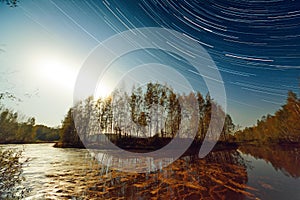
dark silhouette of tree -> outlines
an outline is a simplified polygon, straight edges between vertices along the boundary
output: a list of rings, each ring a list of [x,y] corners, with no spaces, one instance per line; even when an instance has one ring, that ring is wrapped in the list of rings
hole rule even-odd
[[[19,1],[20,0],[0,0],[0,3],[4,3],[9,6],[12,7],[16,7]]]
[[[224,139],[226,142],[227,138],[227,135],[232,134],[235,128],[235,126],[230,115],[227,114],[225,117],[225,120],[223,129],[222,133],[223,137],[223,141]]]
[[[62,121],[61,136],[61,141],[64,145],[66,147],[82,147],[83,145],[78,134],[77,133],[75,126],[74,120],[73,118],[72,109],[69,109],[69,110],[63,122]]]
[[[91,139],[95,142],[95,138],[102,134],[111,137],[114,135],[114,140],[120,140],[126,138],[133,138],[130,140],[134,141],[134,138],[149,138],[144,141],[156,141],[150,138],[164,138],[169,139],[174,137],[179,133],[178,137],[189,138],[193,135],[192,132],[196,130],[196,139],[199,143],[204,139],[210,123],[212,106],[216,107],[219,113],[218,117],[225,117],[225,125],[223,129],[222,140],[227,140],[227,135],[233,131],[234,127],[231,117],[229,115],[225,116],[222,108],[213,101],[207,93],[205,100],[200,93],[176,94],[170,87],[156,83],[149,83],[144,87],[133,88],[131,94],[127,94],[126,92],[117,90],[112,93],[110,97],[95,99],[90,97],[83,101],[78,103],[73,109],[77,132],[82,140]],[[66,133],[70,130],[74,136],[74,125],[69,129],[65,129]],[[65,140],[68,144],[74,139]],[[71,117],[68,113],[66,120]],[[210,129],[211,132],[218,130],[216,129]],[[63,123],[63,128],[66,127]],[[219,119],[213,119],[218,121]],[[61,137],[64,138],[63,134]]]
[[[197,139],[199,140],[203,140],[204,136],[205,136],[204,127],[204,119],[205,109],[204,111],[205,107],[205,101],[201,93],[199,92],[197,92],[198,109],[199,114],[198,112],[199,119]]]
[[[208,130],[209,124],[211,120],[211,116],[212,102],[209,94],[207,94],[205,98],[205,102],[203,110],[204,110],[202,114],[203,114],[203,121],[202,125],[203,129],[203,133],[206,134]],[[203,138],[206,136],[204,135],[201,137]]]

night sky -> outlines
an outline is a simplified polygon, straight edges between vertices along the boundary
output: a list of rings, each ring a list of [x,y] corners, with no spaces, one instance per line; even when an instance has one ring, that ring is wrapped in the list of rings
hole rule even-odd
[[[172,1],[160,0],[92,1],[26,0],[21,0],[17,8],[9,8],[4,4],[0,4],[0,48],[4,50],[0,55],[0,70],[4,72],[1,78],[1,90],[8,90],[20,96],[25,100],[17,103],[13,102],[7,103],[27,115],[36,117],[38,122],[53,126],[59,124],[68,109],[72,104],[72,85],[81,66],[91,50],[104,40],[116,34],[129,29],[147,27],[161,27],[176,30],[192,38],[204,47],[210,55],[221,73],[225,86],[227,97],[228,111],[235,123],[245,126],[253,125],[262,115],[272,114],[285,102],[287,91],[292,90],[299,95],[300,61],[300,2],[288,0],[253,0],[249,1],[239,0],[198,0]],[[47,77],[43,77],[43,73],[50,73],[39,71],[46,62],[52,60],[58,61],[56,73],[68,74],[69,82],[63,87],[64,83]],[[172,67],[181,69],[180,63],[175,63]],[[30,98],[26,98],[26,93],[33,94]],[[125,66],[130,62],[123,62]]]

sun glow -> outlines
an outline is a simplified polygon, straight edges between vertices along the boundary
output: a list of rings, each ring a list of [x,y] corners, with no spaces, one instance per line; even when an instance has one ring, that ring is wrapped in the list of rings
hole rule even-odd
[[[60,86],[65,88],[72,89],[74,86],[76,78],[76,74],[74,70],[65,62],[57,58],[43,58],[38,61],[38,69],[39,67],[41,77],[45,80],[49,81],[51,85],[56,84]]]
[[[110,87],[106,86],[108,85],[101,82],[99,83],[101,84],[98,84],[95,95],[94,96],[96,99],[101,98],[105,98],[109,96],[110,96],[111,92],[112,91]]]

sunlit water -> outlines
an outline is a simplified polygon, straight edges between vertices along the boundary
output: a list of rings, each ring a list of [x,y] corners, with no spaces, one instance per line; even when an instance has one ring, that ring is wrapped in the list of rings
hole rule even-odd
[[[24,168],[24,174],[25,180],[22,184],[31,190],[26,199],[107,199],[111,198],[132,199],[185,199],[274,199],[300,199],[300,170],[299,149],[291,151],[280,149],[274,152],[270,149],[260,150],[259,152],[257,148],[242,148],[238,151],[232,150],[211,153],[207,158],[201,160],[193,157],[186,157],[179,160],[160,171],[155,173],[143,174],[132,174],[116,171],[107,170],[107,168],[101,168],[90,156],[87,150],[81,149],[68,149],[52,148],[53,144],[29,144],[25,145],[1,145],[0,148],[9,148],[24,149],[23,158],[29,158],[29,162]],[[252,150],[254,153],[250,155]]]

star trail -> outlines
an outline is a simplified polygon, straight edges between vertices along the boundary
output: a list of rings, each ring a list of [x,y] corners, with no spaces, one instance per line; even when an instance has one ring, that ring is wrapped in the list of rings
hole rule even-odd
[[[222,76],[227,94],[228,112],[232,115],[235,122],[244,126],[252,125],[258,118],[268,113],[272,113],[284,104],[287,92],[291,90],[299,94],[300,60],[300,2],[291,0],[188,0],[134,0],[124,1],[110,0],[97,1],[93,0],[79,1],[70,1],[47,0],[43,1],[20,1],[19,7],[15,9],[23,13],[23,17],[27,20],[25,25],[23,19],[14,19],[15,24],[21,24],[24,29],[38,30],[59,43],[63,43],[69,47],[69,55],[73,52],[83,61],[91,50],[98,44],[110,37],[120,32],[136,28],[151,27],[160,27],[175,30],[203,46],[208,52],[214,61]],[[188,67],[182,67],[180,58],[173,59],[169,62],[196,81],[201,78]],[[12,30],[13,24],[0,23],[1,29]],[[0,15],[9,16],[13,14],[1,8]],[[26,36],[15,33],[16,37],[26,40]],[[157,58],[157,54],[151,52],[153,56]],[[0,41],[1,44],[7,41]]]

